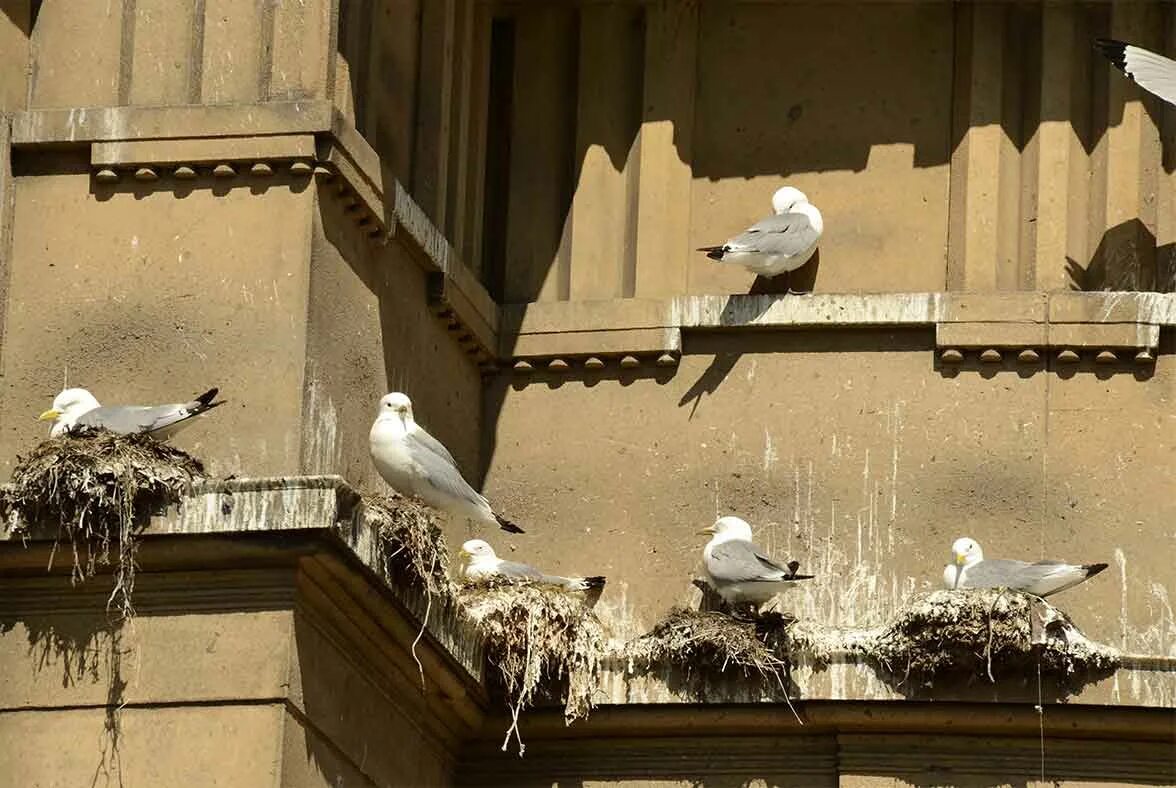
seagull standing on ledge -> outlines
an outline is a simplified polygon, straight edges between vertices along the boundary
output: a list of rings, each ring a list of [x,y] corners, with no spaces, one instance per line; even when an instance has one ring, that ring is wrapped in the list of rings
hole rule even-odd
[[[702,247],[698,251],[706,252],[708,257],[716,261],[741,265],[759,276],[771,277],[798,269],[812,257],[823,231],[823,221],[820,211],[809,202],[805,194],[794,187],[784,186],[774,193],[772,203],[775,215],[762,220],[720,246]]]
[[[751,526],[745,521],[735,516],[725,516],[698,533],[714,535],[704,549],[704,566],[711,585],[728,605],[750,603],[758,607],[778,593],[791,587],[796,580],[812,579],[812,575],[798,575],[799,562],[791,561],[786,565],[781,565],[766,555],[752,541]]]
[[[1170,104],[1176,105],[1176,62],[1170,59],[1136,46],[1112,39],[1096,39],[1095,47],[1130,79],[1142,87]]]
[[[593,576],[581,578],[548,575],[530,565],[501,559],[497,557],[492,547],[485,540],[474,539],[465,542],[459,552],[461,560],[460,575],[463,579],[476,580],[498,577],[514,580],[534,580],[546,585],[556,586],[570,591],[585,591],[603,588],[607,579],[602,576]]]
[[[981,588],[1007,588],[1043,597],[1068,589],[1105,570],[1109,566],[1105,563],[1073,565],[1058,560],[1044,560],[1033,563],[1008,559],[985,559],[979,543],[967,537],[961,537],[952,544],[954,562],[944,568],[944,582],[948,589]]]
[[[381,477],[402,495],[417,497],[429,506],[484,525],[497,526],[510,533],[524,533],[523,529],[495,513],[486,498],[473,489],[462,476],[453,457],[444,446],[414,421],[410,398],[402,393],[394,392],[386,395],[380,400],[377,417],[369,433],[369,448],[373,463]]]
[[[50,437],[57,437],[71,431],[76,427],[103,428],[118,434],[145,433],[157,440],[166,440],[191,422],[193,418],[224,403],[224,401],[213,401],[218,393],[218,388],[212,388],[190,402],[152,406],[136,405],[102,406],[90,392],[82,388],[67,388],[57,395],[50,409],[40,415],[38,420],[54,422],[50,430]]]

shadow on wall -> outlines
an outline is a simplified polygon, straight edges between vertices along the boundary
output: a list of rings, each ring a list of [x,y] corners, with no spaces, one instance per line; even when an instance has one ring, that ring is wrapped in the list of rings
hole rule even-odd
[[[1067,272],[1071,280],[1071,289],[1078,291],[1141,291],[1170,293],[1176,291],[1176,242],[1157,246],[1155,237],[1149,228],[1137,218],[1115,226],[1105,233],[1093,255],[1084,264],[1067,257]]]

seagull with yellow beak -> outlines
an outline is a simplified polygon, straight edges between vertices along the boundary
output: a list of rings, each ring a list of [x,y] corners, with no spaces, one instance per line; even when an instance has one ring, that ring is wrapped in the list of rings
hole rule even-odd
[[[952,544],[954,562],[944,567],[944,583],[950,589],[983,588],[1006,588],[1044,597],[1068,589],[1105,570],[1109,564],[1103,563],[1073,565],[1057,560],[1044,560],[1032,563],[1009,559],[985,559],[981,548],[976,541],[968,537],[961,537]]]
[[[53,421],[49,437],[57,437],[78,428],[102,428],[120,434],[145,433],[158,440],[165,440],[191,423],[192,419],[224,403],[215,399],[219,389],[213,387],[190,402],[150,406],[132,405],[102,406],[90,392],[82,388],[67,388],[58,394],[50,408],[38,417],[40,421]]]

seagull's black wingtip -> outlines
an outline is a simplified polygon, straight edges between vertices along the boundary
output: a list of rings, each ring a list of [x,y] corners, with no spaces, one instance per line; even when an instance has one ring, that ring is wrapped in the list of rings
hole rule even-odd
[[[707,257],[717,261],[721,261],[727,250],[726,245],[722,245],[718,246],[702,247],[695,251],[705,252]]]
[[[1126,70],[1126,59],[1125,50],[1128,45],[1124,42],[1112,39],[1099,38],[1094,41],[1094,48],[1106,57],[1112,64],[1125,73],[1129,73]]]
[[[218,388],[214,387],[194,399],[200,405],[196,410],[197,413],[206,411],[218,406],[224,404],[225,400],[217,401],[213,401],[219,392]]]
[[[1107,569],[1109,565],[1106,563],[1096,563],[1094,564],[1089,564],[1082,567],[1086,572],[1086,577],[1089,578]]]
[[[584,578],[584,582],[588,590],[589,589],[603,589],[606,583],[606,576],[592,576]]]
[[[507,532],[515,534],[521,534],[525,533],[524,529],[513,522],[506,519],[499,515],[495,514],[496,521],[501,529]]]

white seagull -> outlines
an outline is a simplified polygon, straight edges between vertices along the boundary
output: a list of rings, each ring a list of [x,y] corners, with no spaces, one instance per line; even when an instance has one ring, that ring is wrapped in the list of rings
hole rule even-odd
[[[380,400],[376,419],[369,433],[369,447],[374,466],[385,481],[403,495],[416,497],[435,508],[484,525],[495,525],[510,533],[524,533],[523,529],[495,513],[487,500],[466,482],[448,450],[413,419],[411,400],[404,393],[394,392],[386,395]]]
[[[1062,591],[1080,583],[1106,569],[1109,564],[1103,563],[1075,565],[1055,560],[1044,560],[1032,563],[1009,559],[985,559],[981,548],[975,540],[962,536],[952,544],[954,562],[944,568],[944,582],[948,589],[983,588],[1008,588],[1043,597]]]
[[[1112,39],[1097,39],[1095,46],[1116,67],[1137,84],[1170,104],[1176,105],[1176,62],[1170,59],[1136,46]]]
[[[458,572],[463,579],[476,580],[498,577],[514,579],[536,580],[543,584],[556,586],[571,591],[584,591],[603,588],[607,579],[602,576],[593,576],[582,578],[548,575],[529,565],[498,558],[490,545],[481,538],[465,541],[459,553],[461,564]]]
[[[764,219],[721,245],[699,248],[715,261],[742,265],[757,275],[771,277],[798,269],[812,257],[823,231],[823,221],[820,211],[809,202],[805,194],[794,187],[784,186],[776,191],[771,200],[775,215]]]
[[[224,401],[213,401],[218,393],[218,388],[212,388],[189,402],[151,406],[139,405],[124,405],[102,406],[90,392],[82,388],[67,388],[57,395],[50,409],[39,415],[38,420],[54,422],[50,430],[50,437],[57,437],[80,427],[104,428],[119,434],[145,433],[158,440],[165,440],[191,423],[192,419],[224,403]]]
[[[710,583],[728,605],[749,603],[759,606],[778,593],[791,587],[794,581],[810,579],[814,576],[796,574],[800,562],[792,561],[783,566],[767,556],[752,541],[751,526],[745,521],[735,516],[726,516],[718,519],[713,525],[701,530],[699,534],[714,534],[703,551],[705,569]]]

